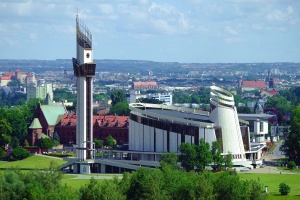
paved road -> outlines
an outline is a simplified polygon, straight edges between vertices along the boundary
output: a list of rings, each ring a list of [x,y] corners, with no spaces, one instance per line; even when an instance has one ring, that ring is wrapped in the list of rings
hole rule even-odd
[[[273,151],[272,154],[277,157],[280,158],[284,158],[285,156],[281,150],[280,152],[280,149],[283,143],[283,140],[281,140],[277,145]]]
[[[284,170],[279,170],[275,167],[271,166],[267,166],[263,168],[258,168],[254,169],[244,172],[237,172],[240,173],[260,173],[269,174],[267,173],[274,174],[300,174],[298,173],[291,172]]]

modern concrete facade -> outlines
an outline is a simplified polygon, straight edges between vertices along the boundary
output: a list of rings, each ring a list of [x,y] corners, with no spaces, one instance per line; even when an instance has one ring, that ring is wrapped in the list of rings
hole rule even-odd
[[[252,149],[250,143],[249,122],[239,119],[236,108],[234,104],[234,99],[231,93],[221,88],[215,86],[211,86],[211,98],[210,100],[211,108],[210,112],[180,107],[152,104],[139,104],[141,103],[130,104],[131,114],[129,124],[129,150],[137,152],[148,152],[148,155],[142,155],[135,154],[135,159],[141,160],[141,157],[146,160],[155,160],[155,153],[175,152],[180,154],[179,147],[181,143],[186,142],[193,144],[199,144],[199,139],[204,138],[206,142],[212,144],[213,141],[220,140],[221,142],[222,155],[232,154],[234,164],[250,167],[253,165],[261,164],[261,151],[264,146],[259,146],[259,148]]]
[[[249,127],[250,133],[252,137],[251,138],[252,142],[255,143],[266,145],[266,136],[268,133],[268,123],[269,125],[268,119],[274,117],[274,115],[265,114],[261,113],[263,114],[238,114],[239,118],[245,120],[249,122]]]
[[[95,75],[96,65],[93,61],[92,40],[92,35],[90,31],[80,22],[77,15],[76,22],[76,58],[73,58],[73,66],[74,74],[77,78],[76,82],[77,90],[77,101],[76,112],[77,116],[76,133],[76,149],[77,147],[76,155],[79,160],[84,160],[93,158],[93,130],[92,123],[93,93],[92,95],[93,87],[93,78]],[[84,171],[89,172],[89,169]]]

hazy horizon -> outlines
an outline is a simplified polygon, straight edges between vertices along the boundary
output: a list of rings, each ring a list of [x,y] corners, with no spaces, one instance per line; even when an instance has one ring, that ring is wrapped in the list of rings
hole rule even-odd
[[[61,59],[67,59],[75,57],[75,20],[77,14],[93,34],[93,41],[94,59],[101,60],[144,60],[158,62],[200,63],[251,63],[300,62],[300,1],[284,0],[218,0],[214,1],[192,0],[159,0],[155,1],[149,0],[117,0],[113,1],[95,0],[89,0],[82,2],[71,0],[66,1],[30,0],[5,0],[0,3],[0,41],[3,46],[0,51],[0,59],[52,60]]]

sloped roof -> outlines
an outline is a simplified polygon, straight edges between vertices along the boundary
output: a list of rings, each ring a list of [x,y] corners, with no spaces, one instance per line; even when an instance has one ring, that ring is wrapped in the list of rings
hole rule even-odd
[[[134,87],[143,86],[157,86],[157,83],[155,82],[133,82],[134,86]]]
[[[38,129],[42,128],[42,127],[38,118],[34,118],[34,119],[29,127],[29,129]]]
[[[128,126],[128,116],[118,116],[112,115],[104,116],[94,115],[93,118],[93,124],[97,122],[98,121],[100,127],[117,127],[119,128]],[[76,114],[65,114],[60,118],[59,123],[60,126],[76,126]]]
[[[49,126],[55,126],[57,122],[61,117],[63,115],[67,112],[64,106],[62,105],[41,105],[41,109],[44,114],[44,115]]]
[[[257,81],[243,81],[243,87],[259,88],[265,88],[266,86],[265,81],[259,80]]]
[[[2,81],[3,80],[11,80],[11,76],[5,76],[7,75],[0,77]]]
[[[273,96],[274,95],[276,95],[280,93],[276,90],[272,90],[270,91],[265,91],[268,93]]]

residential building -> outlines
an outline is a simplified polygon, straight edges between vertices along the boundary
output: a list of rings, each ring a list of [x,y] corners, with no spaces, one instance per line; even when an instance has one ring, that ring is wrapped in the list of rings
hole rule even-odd
[[[40,85],[41,86],[30,85],[26,87],[27,95],[27,100],[34,98],[36,98],[45,99],[48,93],[53,101],[53,91],[51,82],[46,84]]]

